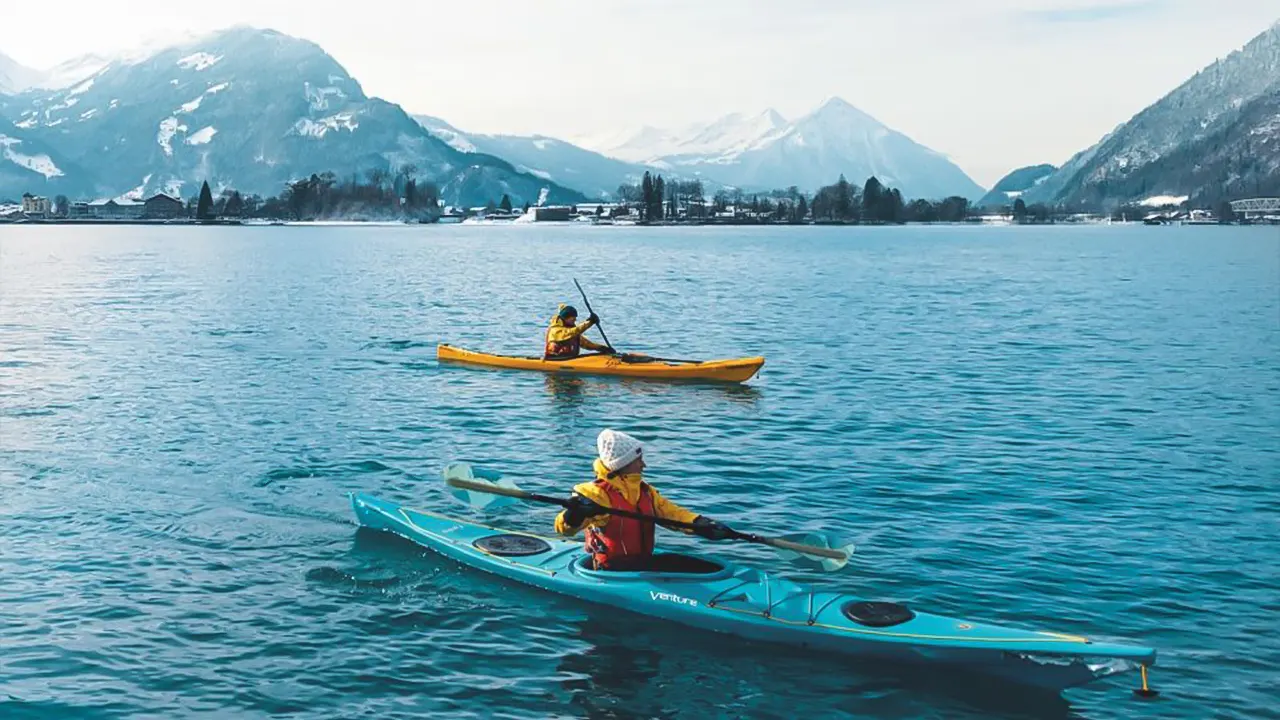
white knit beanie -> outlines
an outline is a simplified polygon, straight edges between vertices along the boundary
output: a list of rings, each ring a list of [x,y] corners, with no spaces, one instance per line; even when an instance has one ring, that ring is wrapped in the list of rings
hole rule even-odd
[[[613,472],[629,464],[640,457],[642,453],[642,445],[640,441],[628,434],[610,429],[605,429],[599,433],[597,440],[597,449],[600,460],[609,471]]]

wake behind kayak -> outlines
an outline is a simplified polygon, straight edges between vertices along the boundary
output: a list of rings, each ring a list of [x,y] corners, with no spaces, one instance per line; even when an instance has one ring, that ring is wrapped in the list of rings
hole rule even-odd
[[[896,603],[871,602],[847,593],[814,590],[752,568],[691,555],[659,553],[663,572],[594,571],[577,542],[507,531],[411,508],[360,493],[350,496],[360,526],[393,533],[469,566],[549,591],[709,631],[726,633],[752,640],[792,645],[854,656],[950,666],[1033,687],[1060,691],[1128,670],[1153,666],[1157,653],[1151,648],[1096,642],[1081,636],[1010,628],[919,612]]]

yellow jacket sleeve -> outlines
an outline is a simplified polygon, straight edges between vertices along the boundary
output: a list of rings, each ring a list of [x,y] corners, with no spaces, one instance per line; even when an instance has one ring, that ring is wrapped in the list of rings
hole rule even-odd
[[[663,497],[658,490],[650,486],[654,504],[655,512],[658,516],[664,519],[686,523],[692,523],[699,515],[694,513]]]
[[[698,515],[665,498],[656,488],[649,486],[653,501],[655,514],[660,518],[685,523],[692,523]],[[558,534],[570,536],[592,527],[603,527],[609,520],[609,515],[602,515],[587,519],[581,526],[571,527],[565,523],[564,510],[555,518],[555,529]],[[575,492],[604,507],[611,507],[607,492],[593,482],[578,485],[573,488]]]
[[[559,535],[572,536],[583,530],[593,527],[601,527],[608,523],[609,515],[603,515],[587,519],[582,525],[574,527],[568,526],[565,522],[565,511],[561,511],[555,519],[555,530]],[[604,507],[611,507],[608,493],[593,482],[579,484],[574,487],[574,492]]]
[[[566,326],[557,322],[549,327],[547,333],[547,342],[562,342],[570,340],[583,334],[592,326],[588,323],[584,323],[574,326]]]

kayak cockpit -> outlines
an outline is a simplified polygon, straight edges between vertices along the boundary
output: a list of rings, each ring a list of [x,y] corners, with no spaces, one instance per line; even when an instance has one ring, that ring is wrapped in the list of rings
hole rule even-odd
[[[695,580],[701,582],[729,577],[734,572],[722,564],[703,557],[673,553],[658,552],[640,561],[622,568],[596,570],[590,555],[584,555],[574,563],[576,572],[585,577],[614,581],[623,580],[636,580],[651,581],[659,579],[668,580]]]

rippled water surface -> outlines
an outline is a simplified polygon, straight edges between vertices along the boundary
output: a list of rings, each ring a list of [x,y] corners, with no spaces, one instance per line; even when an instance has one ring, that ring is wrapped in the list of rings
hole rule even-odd
[[[1280,234],[1273,228],[1114,227],[672,230],[553,228],[0,228],[0,716],[101,718],[143,716],[763,718],[1262,717],[1274,712],[1280,651]],[[1133,641],[1160,649],[1155,704],[1131,699],[1132,675],[1049,699],[957,683],[925,670],[909,674],[668,627],[491,579],[388,536],[356,531],[345,494],[357,490],[464,515],[439,488],[444,463],[463,459],[519,475],[527,488],[562,489],[587,477],[595,432],[607,425],[647,438],[652,480],[676,500],[744,528],[846,530],[860,545],[856,560],[836,576],[804,576],[757,547],[714,548],[805,580],[954,615]],[[570,277],[582,279],[616,346],[693,358],[766,354],[764,373],[744,387],[673,385],[463,369],[435,363],[436,342],[517,353],[538,352],[543,322],[561,299],[577,302]],[[552,512],[527,507],[496,522],[546,531]]]

